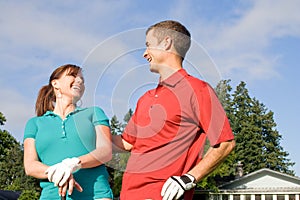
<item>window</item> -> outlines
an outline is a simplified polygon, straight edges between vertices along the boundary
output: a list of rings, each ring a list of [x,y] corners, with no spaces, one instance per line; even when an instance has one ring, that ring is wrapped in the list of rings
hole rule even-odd
[[[240,200],[240,195],[235,195],[237,194],[233,195],[233,200]]]
[[[227,194],[223,194],[222,196],[222,200],[229,200],[229,195]]]
[[[265,196],[265,200],[273,200],[273,195],[268,194],[266,195]]]
[[[245,200],[251,200],[251,195],[249,194],[245,194],[247,195],[243,195],[245,196]]]
[[[297,198],[295,196],[297,195],[291,194],[289,196],[289,200],[295,200]]]
[[[255,196],[255,200],[261,200],[261,195],[256,194]]]
[[[277,200],[285,200],[285,196],[283,195],[277,195]]]

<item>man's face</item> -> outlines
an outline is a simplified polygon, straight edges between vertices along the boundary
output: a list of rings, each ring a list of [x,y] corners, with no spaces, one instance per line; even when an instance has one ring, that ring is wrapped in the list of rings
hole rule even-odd
[[[150,30],[146,36],[146,49],[143,55],[143,56],[150,64],[150,71],[153,72],[159,73],[159,66],[162,62],[163,55],[164,49],[162,43],[163,42],[159,43],[156,37],[154,35],[153,30],[154,29]]]

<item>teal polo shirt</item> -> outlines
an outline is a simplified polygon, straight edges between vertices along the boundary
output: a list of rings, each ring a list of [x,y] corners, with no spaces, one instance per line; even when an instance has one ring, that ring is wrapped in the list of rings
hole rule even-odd
[[[24,140],[27,138],[34,138],[35,140],[36,150],[40,161],[49,166],[60,162],[66,158],[76,157],[87,154],[96,148],[96,137],[95,126],[100,125],[109,126],[109,120],[102,109],[98,107],[91,107],[87,108],[77,108],[63,119],[51,111],[47,111],[44,115],[32,118],[27,122],[24,134]],[[75,173],[74,174],[75,179],[83,188],[83,192],[81,193],[75,190],[69,199],[81,199],[108,198],[112,198],[112,193],[108,183],[108,174],[104,165],[102,165],[94,168],[82,169]],[[42,192],[41,199],[59,199],[57,188],[51,183],[41,181]]]

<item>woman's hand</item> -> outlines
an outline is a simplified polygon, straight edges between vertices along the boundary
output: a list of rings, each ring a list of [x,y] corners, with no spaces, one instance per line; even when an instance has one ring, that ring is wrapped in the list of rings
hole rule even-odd
[[[84,191],[83,190],[79,183],[77,183],[72,174],[71,174],[69,178],[65,184],[63,186],[59,187],[59,195],[62,196],[66,196],[66,192],[68,191],[68,194],[71,195],[73,191],[74,188],[80,192]]]

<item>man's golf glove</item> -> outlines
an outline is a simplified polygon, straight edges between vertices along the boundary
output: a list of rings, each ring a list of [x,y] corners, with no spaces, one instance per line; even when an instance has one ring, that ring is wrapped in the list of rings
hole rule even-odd
[[[162,198],[163,196],[163,200],[176,200],[180,198],[184,193],[187,190],[189,190],[196,186],[195,181],[195,177],[189,174],[185,174],[181,176],[172,176],[169,178],[167,180],[164,184],[161,193]]]

